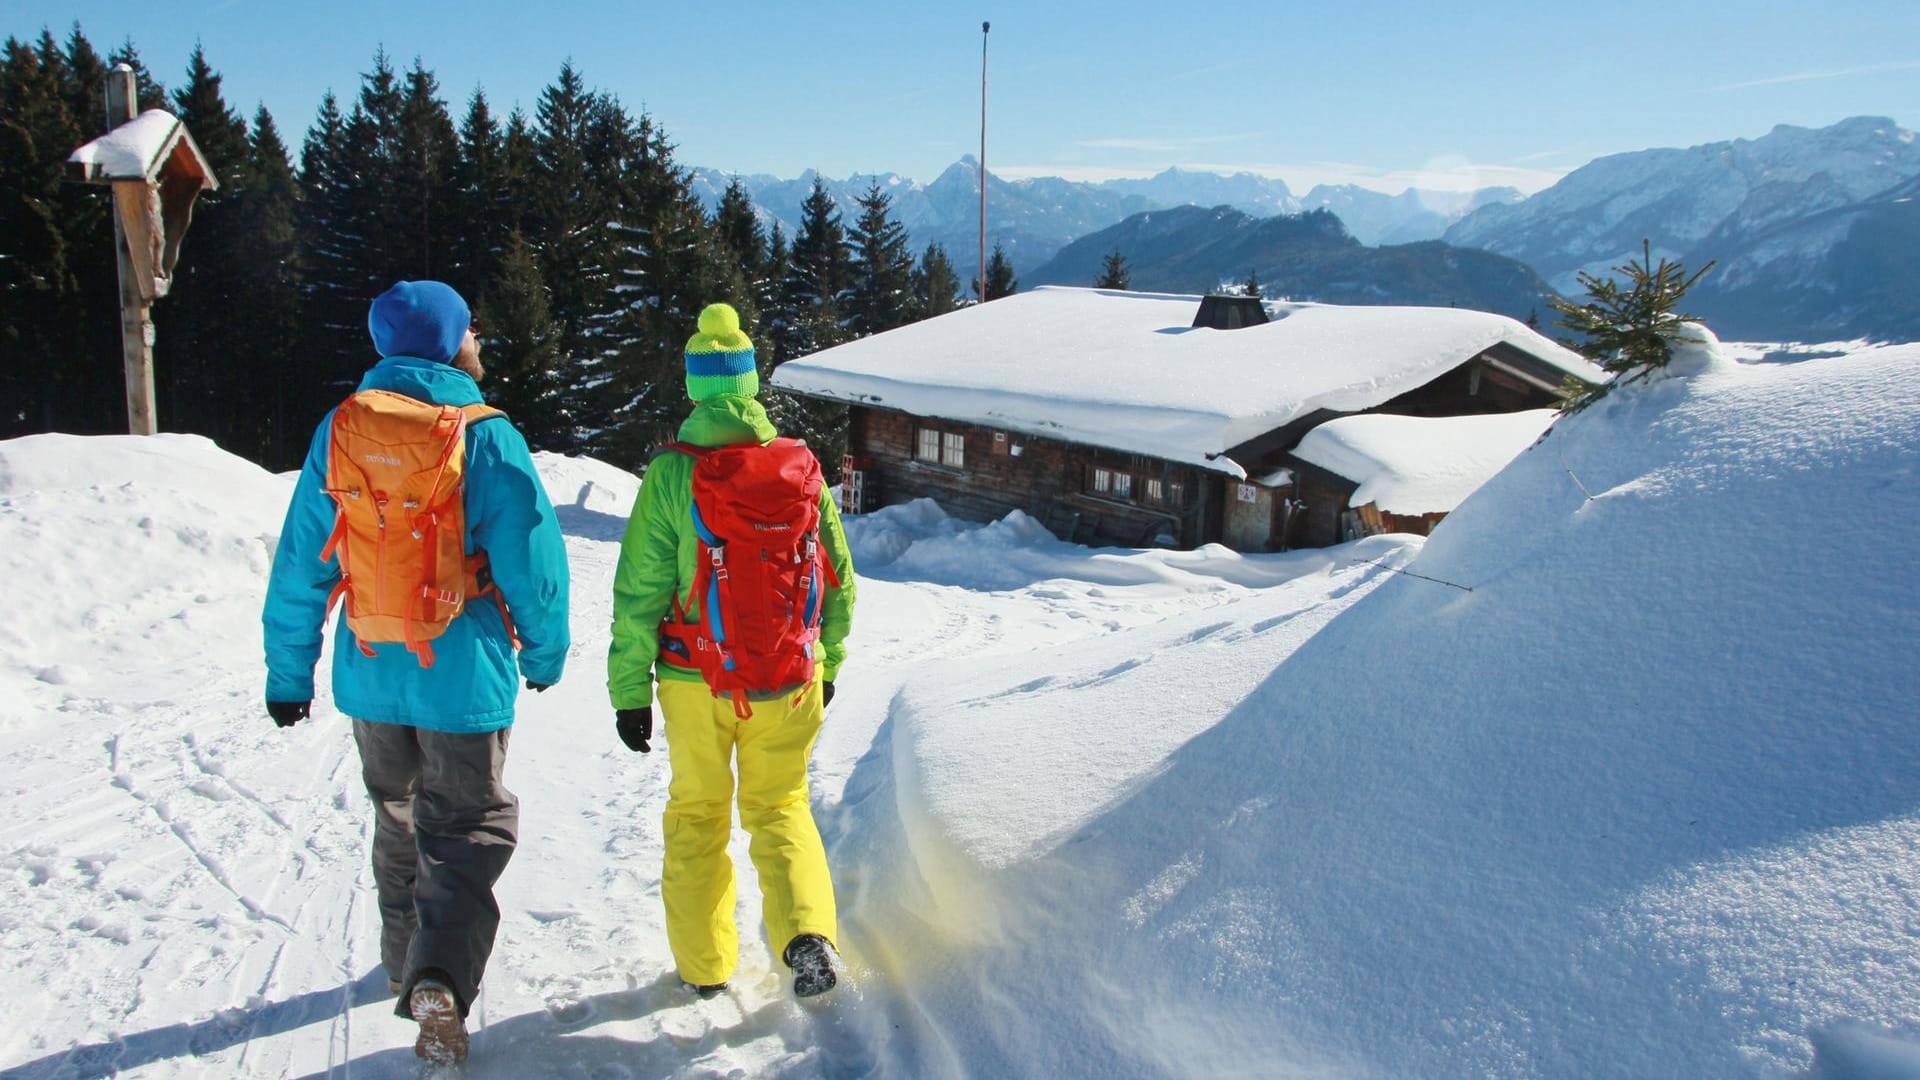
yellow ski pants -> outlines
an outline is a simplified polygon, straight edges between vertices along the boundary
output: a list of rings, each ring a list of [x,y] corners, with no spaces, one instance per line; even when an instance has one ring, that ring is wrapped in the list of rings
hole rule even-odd
[[[739,818],[750,837],[749,853],[758,874],[769,944],[776,958],[798,933],[818,933],[837,944],[836,909],[824,848],[810,810],[807,768],[822,721],[822,691],[817,677],[803,692],[776,700],[752,703],[752,718],[737,720],[731,700],[713,697],[705,683],[662,679],[657,688],[672,772],[664,821],[665,853],[662,884],[668,939],[682,981],[701,986],[729,981],[738,961],[734,873],[728,849],[737,757]]]

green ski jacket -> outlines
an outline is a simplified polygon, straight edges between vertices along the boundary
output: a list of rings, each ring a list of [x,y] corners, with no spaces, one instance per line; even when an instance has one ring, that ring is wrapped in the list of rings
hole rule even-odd
[[[608,660],[608,690],[615,710],[651,706],[656,660],[660,679],[703,682],[700,672],[658,658],[658,629],[678,591],[690,618],[698,619],[698,600],[689,592],[697,568],[698,540],[692,524],[691,499],[692,458],[671,451],[655,458],[647,471],[624,536],[614,581],[611,643]],[[827,588],[823,605],[820,656],[824,681],[834,681],[847,652],[843,642],[849,631],[856,592],[854,569],[837,508],[828,490],[821,490],[820,539],[841,586]],[[707,447],[769,442],[778,435],[759,400],[738,395],[720,393],[697,404],[677,433],[681,441]]]

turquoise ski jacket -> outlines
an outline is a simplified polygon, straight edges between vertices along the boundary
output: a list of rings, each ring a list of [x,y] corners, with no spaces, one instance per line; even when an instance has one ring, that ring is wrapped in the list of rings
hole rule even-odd
[[[558,522],[522,436],[507,420],[486,420],[466,433],[466,551],[486,550],[494,582],[506,600],[521,643],[517,671],[531,682],[550,684],[560,681],[570,643],[568,563]],[[435,666],[424,669],[402,644],[377,645],[375,657],[364,656],[342,613],[336,621],[332,696],[339,711],[353,718],[454,732],[489,732],[512,724],[519,685],[512,642],[494,602],[474,599],[434,642]],[[337,558],[319,559],[335,523],[335,505],[325,491],[332,413],[318,427],[295,488],[275,554],[263,615],[268,700],[311,701],[329,594],[341,575]],[[367,372],[359,388],[392,391],[436,405],[461,406],[483,402],[473,378],[453,367],[417,358],[397,356],[384,359]]]

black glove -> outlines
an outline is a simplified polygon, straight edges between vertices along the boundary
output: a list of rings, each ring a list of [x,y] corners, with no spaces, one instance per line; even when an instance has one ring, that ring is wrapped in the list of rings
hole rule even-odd
[[[833,681],[823,681],[822,686],[823,710],[830,704],[834,696],[835,690]]]
[[[616,728],[620,738],[630,750],[641,753],[648,753],[653,732],[651,706],[634,709],[616,709]]]
[[[555,684],[536,682],[528,679],[525,684],[526,688],[540,694]]]
[[[269,714],[277,726],[285,729],[310,716],[311,701],[270,701],[266,703]]]

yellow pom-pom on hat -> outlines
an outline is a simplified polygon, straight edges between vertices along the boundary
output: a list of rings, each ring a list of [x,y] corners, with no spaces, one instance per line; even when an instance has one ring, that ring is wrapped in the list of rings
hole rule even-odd
[[[737,312],[730,304],[716,303],[705,306],[698,319],[699,333],[710,338],[717,338],[736,333],[739,329],[739,317]]]
[[[698,318],[698,332],[687,343],[685,350],[687,392],[690,398],[698,402],[717,394],[730,393],[751,397],[757,394],[759,388],[753,342],[740,328],[739,315],[733,307],[724,303],[714,303],[704,308]]]

